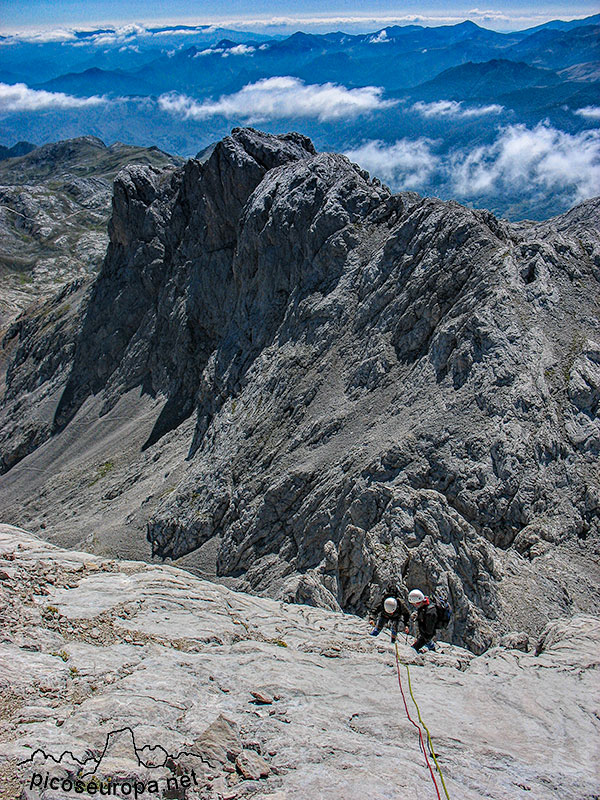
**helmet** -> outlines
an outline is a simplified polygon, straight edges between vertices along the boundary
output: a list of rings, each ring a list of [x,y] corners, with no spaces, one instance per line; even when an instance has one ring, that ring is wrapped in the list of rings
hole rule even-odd
[[[392,597],[387,597],[384,601],[384,609],[387,614],[392,614],[396,611],[398,604],[396,599]]]
[[[409,603],[413,605],[419,605],[424,602],[426,598],[422,591],[418,589],[412,589],[408,596]]]

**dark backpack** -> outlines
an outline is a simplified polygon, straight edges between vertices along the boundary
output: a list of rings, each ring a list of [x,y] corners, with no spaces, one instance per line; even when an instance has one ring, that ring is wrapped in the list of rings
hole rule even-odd
[[[437,613],[437,628],[446,628],[451,620],[452,613],[448,602],[441,598],[434,597],[433,600]]]

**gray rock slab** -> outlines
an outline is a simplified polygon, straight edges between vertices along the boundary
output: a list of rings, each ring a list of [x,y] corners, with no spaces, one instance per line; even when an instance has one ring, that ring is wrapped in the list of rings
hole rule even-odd
[[[0,584],[0,608],[7,623],[1,647],[2,729],[0,740],[0,771],[27,786],[32,772],[50,768],[39,753],[33,765],[18,765],[38,748],[59,756],[64,750],[122,779],[167,779],[169,767],[143,767],[136,761],[142,751],[158,762],[158,747],[183,760],[203,785],[186,789],[188,797],[276,796],[292,800],[319,796],[382,800],[400,796],[435,796],[416,732],[406,717],[398,684],[394,651],[388,641],[370,639],[365,621],[351,615],[240,594],[171,567],[153,567],[141,562],[118,562],[55,547],[24,531],[5,525],[0,526],[0,568],[14,569],[14,577]],[[405,664],[409,665],[412,689],[430,733],[451,798],[511,800],[522,795],[540,800],[591,800],[598,787],[598,768],[593,746],[581,747],[598,740],[597,671],[600,660],[600,619],[581,615],[551,623],[531,653],[497,646],[480,657],[442,642],[438,653],[418,655],[402,640],[399,645],[402,684],[413,716]],[[36,652],[14,643],[45,631],[59,638]],[[270,706],[250,703],[256,690],[278,697]],[[23,798],[54,800],[58,793],[26,791]],[[49,594],[34,595],[42,583]],[[240,780],[268,771],[267,777]],[[235,762],[243,754],[244,770]]]

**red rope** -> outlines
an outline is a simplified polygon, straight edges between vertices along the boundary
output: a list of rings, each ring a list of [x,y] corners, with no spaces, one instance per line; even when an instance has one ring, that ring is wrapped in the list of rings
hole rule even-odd
[[[437,795],[438,800],[441,800],[441,796],[439,790],[431,765],[429,761],[421,729],[419,725],[411,718],[408,708],[402,685],[400,667],[397,649],[396,650],[396,664],[398,681],[404,705],[408,719],[417,730],[419,735],[420,745],[424,755],[426,763],[430,773]]]

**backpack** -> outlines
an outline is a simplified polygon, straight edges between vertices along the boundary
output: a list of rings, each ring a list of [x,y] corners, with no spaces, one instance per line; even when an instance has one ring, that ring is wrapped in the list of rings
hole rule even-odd
[[[433,600],[437,613],[437,628],[446,628],[451,620],[452,614],[450,607],[447,601],[438,597],[434,597]]]

